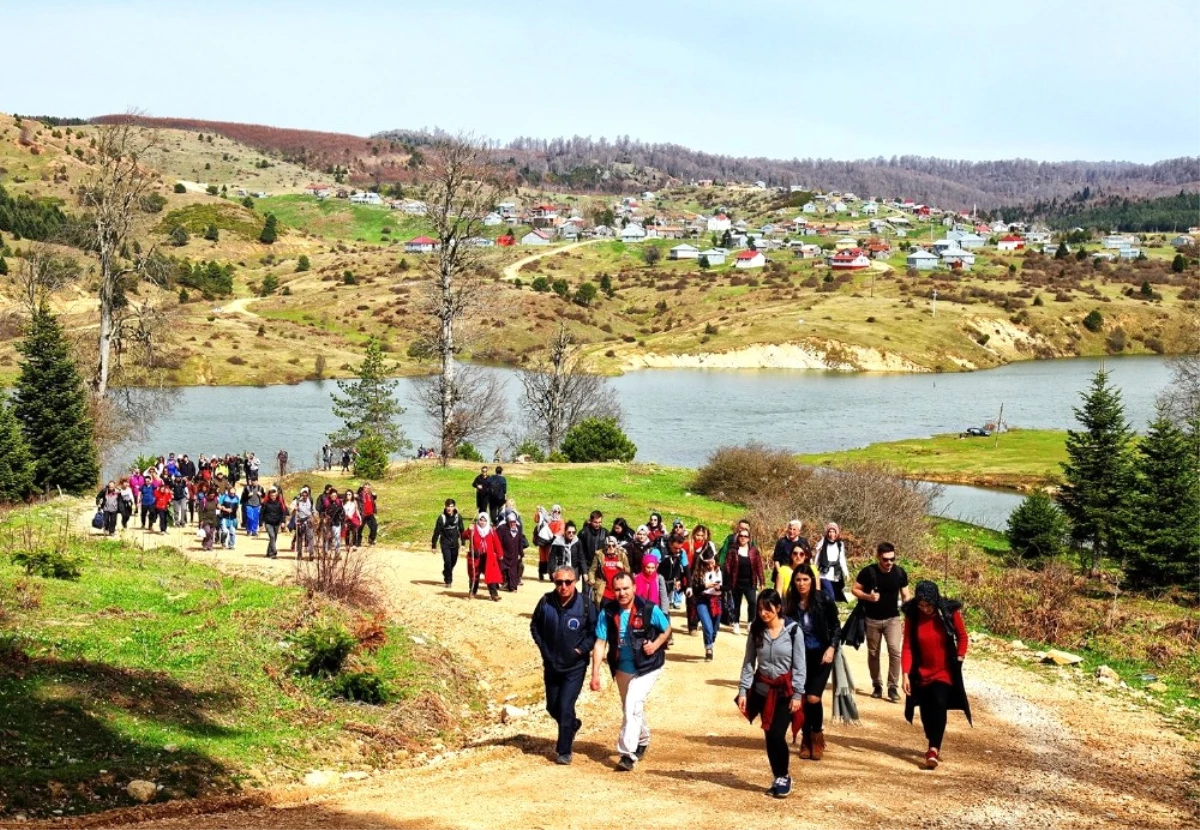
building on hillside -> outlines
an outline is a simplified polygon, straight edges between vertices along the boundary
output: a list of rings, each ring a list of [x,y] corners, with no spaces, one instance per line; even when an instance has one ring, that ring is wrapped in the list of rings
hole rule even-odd
[[[517,207],[515,203],[509,202],[501,202],[495,206],[495,212],[499,214],[503,217],[507,217],[517,212]]]
[[[534,228],[520,239],[520,245],[549,245],[552,239],[551,235],[547,230],[539,228]]]
[[[906,258],[906,267],[917,270],[932,270],[937,267],[939,260],[938,256],[923,249],[917,248],[911,251]]]
[[[488,213],[482,220],[483,225],[489,227],[497,226],[502,224],[504,220],[503,216],[497,212],[493,211]]]
[[[951,230],[947,235],[947,239],[957,242],[957,246],[966,250],[976,250],[983,247],[988,242],[986,238],[972,232],[958,231]]]
[[[956,248],[943,249],[940,254],[942,262],[948,267],[958,266],[965,270],[969,270],[975,263],[975,254],[962,248]]]
[[[358,192],[354,193],[349,197],[349,201],[354,204],[375,205],[383,205],[383,200],[379,193],[369,192]]]
[[[591,231],[592,236],[599,238],[610,238],[614,237],[615,233],[613,229],[606,225],[596,225]]]
[[[1004,252],[1010,252],[1025,249],[1025,241],[1022,237],[1010,234],[999,239],[997,243],[997,250]]]
[[[1193,236],[1185,235],[1179,235],[1173,238],[1170,243],[1172,247],[1181,248],[1191,246],[1196,244],[1196,240]]]
[[[827,263],[831,269],[845,271],[861,270],[870,267],[871,262],[869,257],[859,248],[854,247],[836,251],[827,258]]]
[[[865,216],[874,216],[878,214],[879,207],[877,203],[873,201],[868,201],[861,205],[860,212]]]
[[[710,248],[699,253],[697,259],[705,258],[709,266],[713,267],[726,264],[727,250],[719,248]]]
[[[329,198],[334,195],[334,191],[331,186],[320,184],[310,183],[305,189],[306,193],[320,199],[324,199]]]
[[[622,229],[620,233],[620,237],[621,241],[631,243],[644,241],[647,235],[646,230],[640,225],[631,223]]]
[[[1106,249],[1112,249],[1117,250],[1137,244],[1137,239],[1131,235],[1123,234],[1112,234],[1103,238],[1102,245]]]
[[[543,204],[532,207],[529,216],[531,224],[536,228],[542,228],[554,225],[559,215],[557,207],[549,204]]]
[[[819,258],[823,255],[823,251],[818,244],[806,243],[793,243],[794,252],[794,256],[799,259],[815,259]]]
[[[1127,246],[1119,249],[1118,252],[1118,258],[1124,260],[1137,260],[1141,254],[1140,248],[1133,246]]]
[[[713,180],[709,179],[701,179],[695,182],[697,187],[704,188],[711,188],[713,185]]]
[[[846,203],[840,200],[836,200],[829,205],[829,208],[836,213],[845,213],[848,209]]]
[[[696,247],[686,243],[675,246],[669,250],[669,259],[674,260],[698,259],[700,255],[700,250]]]
[[[516,241],[514,236],[510,234],[502,234],[496,238],[495,243],[497,247],[510,247],[515,245]]]
[[[867,244],[866,250],[869,256],[873,259],[887,259],[892,253],[890,245],[881,240],[873,240]]]
[[[464,245],[468,247],[479,248],[488,248],[493,247],[496,245],[495,241],[489,238],[480,236],[471,237],[464,240]]]
[[[735,260],[734,267],[738,269],[748,269],[765,267],[766,259],[762,252],[754,250],[742,250],[736,255]]]
[[[817,204],[813,201],[809,201],[804,204],[801,209],[803,213],[811,215],[817,213]]]
[[[417,200],[411,200],[404,202],[401,210],[408,215],[423,216],[427,214],[427,206],[423,201]]]
[[[558,233],[560,238],[566,241],[577,241],[581,234],[581,227],[573,222],[568,222],[558,228]]]
[[[706,227],[706,231],[720,233],[732,229],[732,222],[726,214],[722,213],[718,213],[707,220]]]
[[[406,253],[426,254],[434,252],[438,246],[438,241],[427,236],[419,236],[409,240],[405,243],[404,248]]]
[[[835,241],[835,250],[844,250],[858,247],[859,243],[857,239],[849,237],[844,237]]]
[[[1051,242],[1052,238],[1052,234],[1047,231],[1030,231],[1026,233],[1025,238],[1027,245],[1044,244]]]

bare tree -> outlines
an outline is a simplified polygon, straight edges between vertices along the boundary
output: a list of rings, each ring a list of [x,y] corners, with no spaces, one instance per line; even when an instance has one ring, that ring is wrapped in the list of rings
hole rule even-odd
[[[465,348],[464,329],[470,329],[469,318],[489,308],[494,286],[482,264],[482,250],[470,241],[483,233],[483,219],[494,207],[501,185],[486,145],[471,135],[462,134],[452,138],[440,138],[424,150],[431,179],[427,192],[427,217],[439,245],[429,264],[435,282],[425,298],[424,310],[433,324],[423,338],[425,350],[440,361],[438,381],[424,388],[441,396],[435,409],[440,422],[435,432],[440,436],[443,465],[453,454],[463,434],[463,425],[454,421],[463,415],[463,407],[477,396],[479,389],[470,389],[456,377],[456,357]]]
[[[535,368],[521,371],[520,378],[523,388],[522,404],[530,431],[552,452],[558,449],[567,432],[582,420],[592,417],[613,417],[620,420],[622,414],[620,405],[606,378],[590,371],[579,344],[575,342],[565,323],[560,323],[559,329],[543,362]]]
[[[443,466],[462,442],[475,442],[492,434],[505,423],[507,416],[505,384],[499,375],[476,366],[465,365],[456,367],[448,388],[444,375],[438,374],[416,379],[414,383],[419,404],[429,420],[430,427],[442,450]]]
[[[1192,353],[1177,356],[1170,360],[1171,378],[1168,386],[1161,391],[1157,399],[1158,406],[1182,429],[1194,428],[1200,424],[1200,354]]]
[[[97,255],[100,311],[96,370],[92,380],[93,393],[101,399],[107,394],[110,382],[117,311],[124,305],[128,279],[142,279],[154,249],[130,257],[128,244],[132,239],[143,199],[154,189],[158,179],[153,170],[144,163],[145,156],[159,144],[158,132],[137,126],[137,113],[131,113],[118,123],[101,125],[96,132],[97,161],[90,177],[78,191],[80,203],[85,212],[87,235],[85,246]]]
[[[58,253],[52,246],[42,242],[33,242],[23,255],[19,266],[13,279],[22,305],[31,317],[53,294],[78,280],[81,272],[80,263],[75,258]]]

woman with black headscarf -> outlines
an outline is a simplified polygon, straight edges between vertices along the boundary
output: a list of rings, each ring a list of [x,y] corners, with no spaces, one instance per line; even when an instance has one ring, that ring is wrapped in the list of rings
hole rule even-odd
[[[904,619],[902,655],[903,689],[906,696],[905,718],[912,723],[915,708],[920,707],[921,719],[928,745],[924,765],[931,770],[937,768],[949,710],[963,710],[970,724],[971,716],[962,676],[962,663],[968,650],[968,636],[961,614],[961,605],[958,601],[941,599],[936,583],[923,579],[916,585],[914,598],[902,606]]]

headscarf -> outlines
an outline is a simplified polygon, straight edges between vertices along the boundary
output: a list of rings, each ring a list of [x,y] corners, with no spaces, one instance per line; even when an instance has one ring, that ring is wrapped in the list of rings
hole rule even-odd
[[[659,575],[657,571],[651,576],[646,575],[643,571],[639,571],[634,578],[636,594],[655,606],[659,603]],[[642,564],[652,561],[658,564],[659,558],[657,554],[648,552],[644,557]]]
[[[840,528],[838,524],[831,521],[826,524],[825,530],[827,534],[830,529],[836,530],[840,538]]]
[[[929,580],[919,580],[915,586],[913,598],[904,604],[901,609],[904,614],[914,618],[919,612],[917,604],[922,601],[927,602],[933,607],[935,615],[941,617],[944,623],[948,625],[954,612],[961,609],[961,603],[955,600],[942,598],[937,584]]]
[[[490,518],[486,512],[480,512],[476,518],[475,529],[480,538],[485,538],[491,533]],[[481,519],[483,520],[483,525],[479,524]]]

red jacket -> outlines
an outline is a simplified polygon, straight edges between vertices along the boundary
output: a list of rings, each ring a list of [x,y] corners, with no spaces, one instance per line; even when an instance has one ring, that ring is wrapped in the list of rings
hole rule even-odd
[[[469,535],[470,549],[470,554],[468,558],[468,574],[472,581],[482,568],[483,581],[487,584],[497,584],[503,581],[500,565],[502,552],[497,532],[494,528],[485,538],[480,535],[477,527],[473,525]]]
[[[752,573],[751,582],[755,590],[761,590],[765,583],[763,562],[758,548],[751,543],[748,550]],[[726,588],[731,590],[737,587],[740,556],[735,542],[731,544],[726,558],[726,562],[729,579],[726,583]]]
[[[173,492],[170,487],[159,487],[155,492],[155,508],[159,510],[166,510],[171,503]]]

